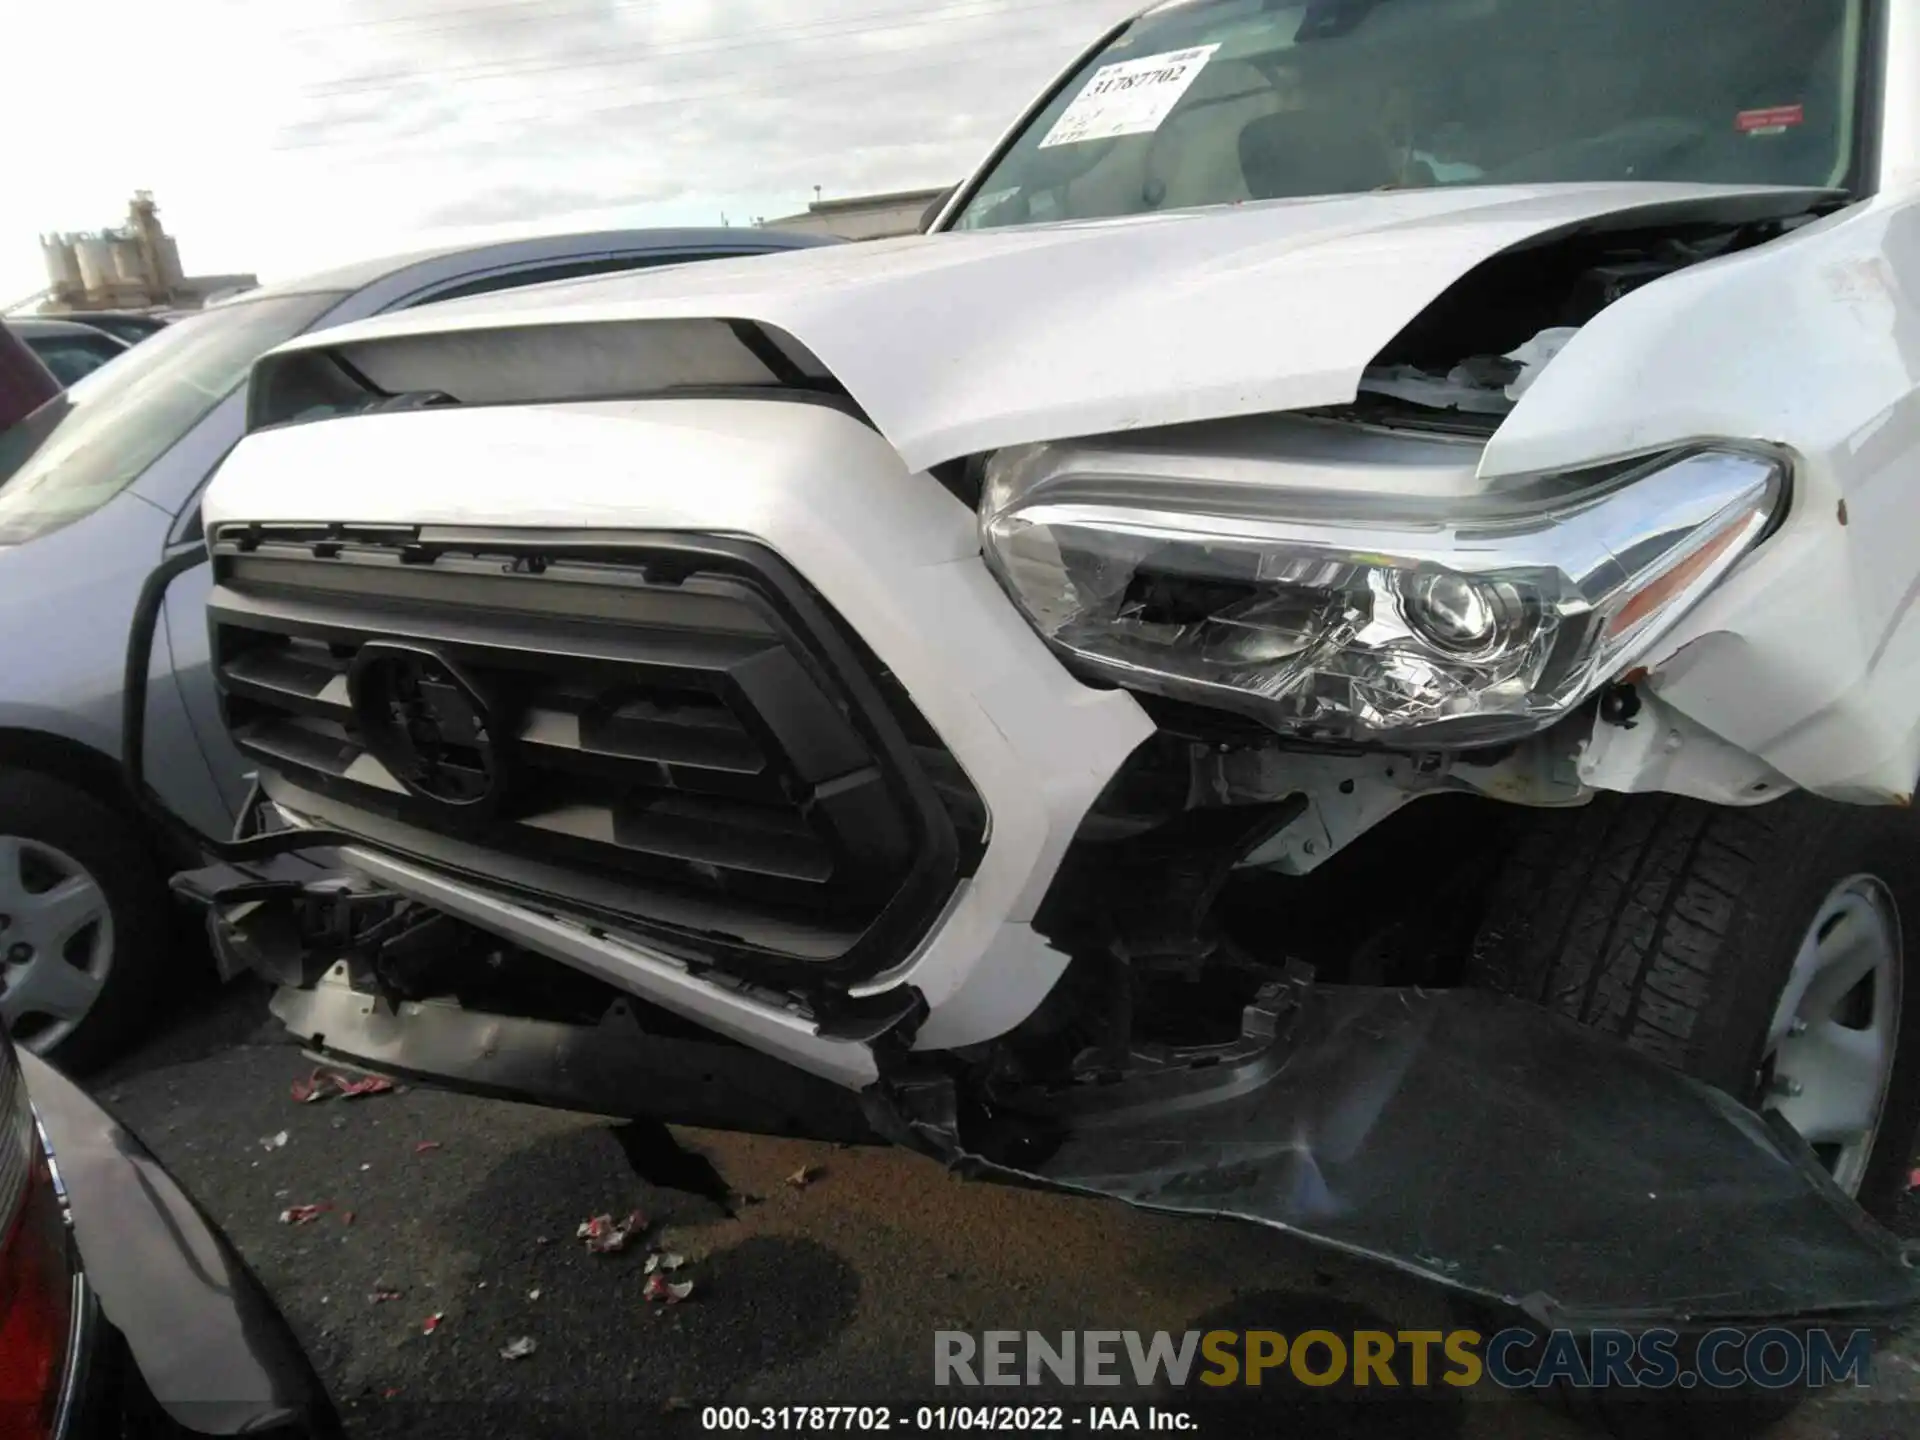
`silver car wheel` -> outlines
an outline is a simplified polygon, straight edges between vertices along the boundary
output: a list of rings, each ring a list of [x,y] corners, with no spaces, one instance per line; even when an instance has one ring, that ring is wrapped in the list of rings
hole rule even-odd
[[[1857,875],[1841,881],[1826,897],[1802,940],[1771,1025],[1763,1073],[1769,1080],[1763,1108],[1776,1111],[1816,1150],[1843,1191],[1856,1195],[1863,1181],[1882,1116],[1899,1038],[1903,975],[1901,939],[1897,908],[1883,883],[1868,875]]]
[[[113,964],[114,938],[111,909],[101,883],[73,857],[50,844],[22,837],[0,835],[0,1019],[25,1049],[43,1055],[72,1034],[92,1010],[107,982]]]

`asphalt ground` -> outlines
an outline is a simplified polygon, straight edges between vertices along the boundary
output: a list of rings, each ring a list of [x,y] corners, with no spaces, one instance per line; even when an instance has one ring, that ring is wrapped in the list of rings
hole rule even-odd
[[[1261,1389],[954,1391],[932,1386],[936,1330],[1410,1330],[1453,1324],[1448,1304],[1420,1285],[1245,1224],[1154,1216],[1122,1205],[963,1181],[909,1153],[686,1130],[621,1129],[607,1120],[407,1087],[393,1093],[299,1105],[290,1090],[314,1068],[267,1013],[265,989],[247,982],[197,998],[134,1057],[93,1082],[93,1091],[161,1157],[224,1228],[289,1317],[356,1437],[700,1434],[706,1406],[893,1405],[897,1432],[920,1404],[1062,1403],[1067,1432],[1089,1432],[1100,1405],[1187,1412],[1198,1434],[1323,1437],[1573,1437],[1591,1432],[1533,1399],[1494,1390],[1309,1388],[1269,1374]],[[1773,1429],[1779,1440],[1865,1440],[1920,1433],[1920,1339],[1909,1337],[1876,1355],[1871,1387],[1823,1393]],[[646,1236],[621,1254],[591,1254],[575,1233],[582,1219],[641,1211]],[[692,1295],[673,1306],[644,1299],[646,1255],[655,1249],[683,1255]],[[298,1205],[331,1206],[308,1224],[282,1223],[281,1212]],[[519,1360],[500,1353],[523,1338],[535,1348]]]

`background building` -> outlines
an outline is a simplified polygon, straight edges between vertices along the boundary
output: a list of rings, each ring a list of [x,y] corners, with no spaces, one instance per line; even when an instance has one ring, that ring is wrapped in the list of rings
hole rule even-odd
[[[918,233],[928,208],[949,194],[951,186],[831,200],[816,200],[802,213],[759,221],[760,227],[807,234],[829,235],[848,240],[868,240]]]
[[[139,191],[133,196],[124,226],[95,232],[43,235],[40,240],[49,284],[40,311],[50,314],[109,309],[199,308],[212,298],[257,286],[257,277],[249,274],[197,276],[184,275],[175,238],[164,232],[151,192]]]

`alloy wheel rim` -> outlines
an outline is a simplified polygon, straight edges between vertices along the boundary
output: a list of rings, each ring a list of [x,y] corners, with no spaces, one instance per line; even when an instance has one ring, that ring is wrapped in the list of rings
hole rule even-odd
[[[113,964],[114,938],[111,910],[103,886],[84,865],[59,848],[38,840],[0,834],[0,1020],[24,1049],[44,1055],[72,1034],[91,1012],[105,986]]]
[[[1898,1044],[1903,981],[1902,950],[1897,907],[1883,883],[1868,874],[1845,878],[1829,892],[1805,933],[1769,1028],[1762,1073],[1766,1086],[1762,1108],[1779,1113],[1813,1148],[1844,1192],[1857,1194],[1864,1179],[1882,1117]]]

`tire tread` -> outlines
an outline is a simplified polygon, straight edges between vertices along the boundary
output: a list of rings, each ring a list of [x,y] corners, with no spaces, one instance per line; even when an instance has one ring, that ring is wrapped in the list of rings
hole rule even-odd
[[[1780,841],[1781,818],[1765,807],[1732,810],[1668,796],[1608,796],[1581,808],[1542,817],[1497,881],[1487,913],[1494,918],[1477,939],[1468,967],[1469,983],[1539,1003],[1679,1069],[1693,1069],[1698,1040],[1725,962],[1723,949],[1751,898],[1756,871]]]

